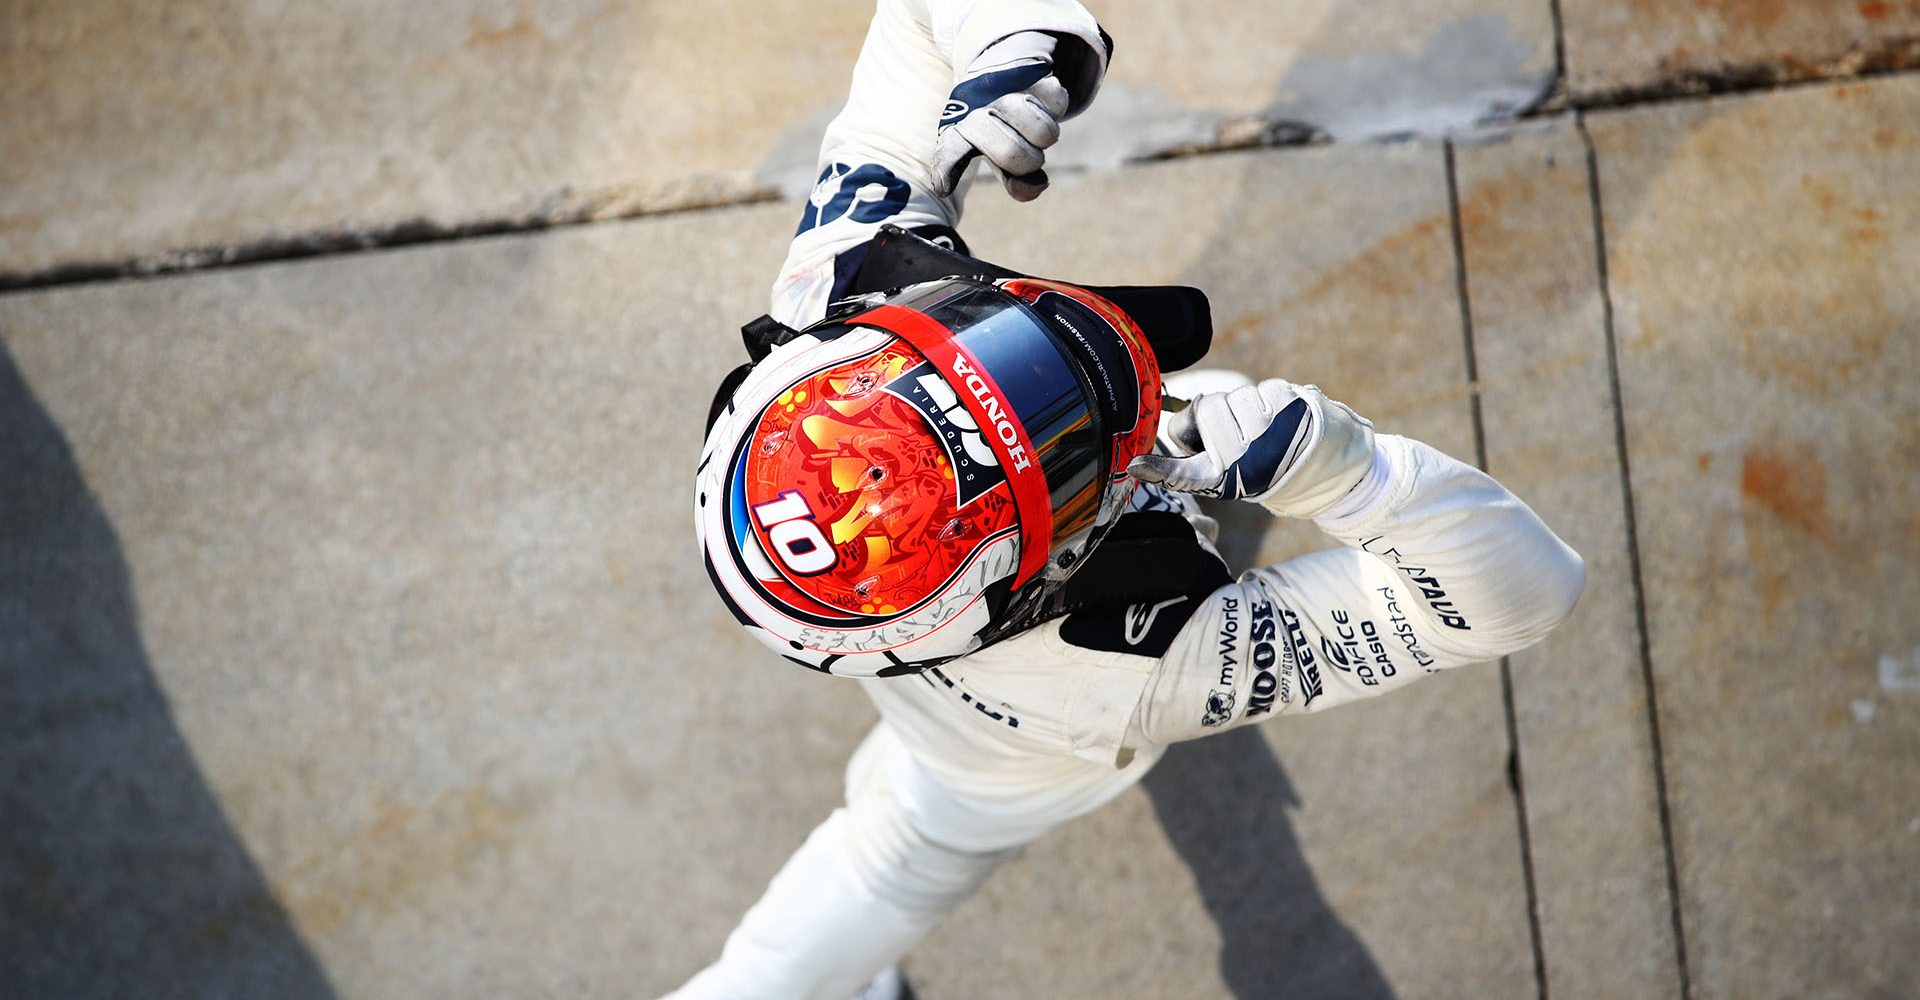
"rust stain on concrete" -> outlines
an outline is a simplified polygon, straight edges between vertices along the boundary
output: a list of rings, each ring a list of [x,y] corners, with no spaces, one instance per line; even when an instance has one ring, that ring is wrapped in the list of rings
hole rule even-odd
[[[320,857],[303,864],[282,884],[288,910],[307,933],[323,937],[338,932],[358,916],[410,905],[417,894],[433,884],[459,875],[510,843],[516,827],[535,811],[537,803],[524,797],[505,797],[478,784],[447,790],[422,807],[396,802],[383,804],[371,821]]]
[[[1257,333],[1265,327],[1269,317],[1259,313],[1248,313],[1237,317],[1220,328],[1214,338],[1214,343],[1220,345],[1231,345],[1250,334]]]
[[[1885,0],[1867,0],[1858,4],[1858,10],[1862,17],[1869,21],[1882,21],[1895,12],[1893,5]]]
[[[1781,441],[1765,447],[1749,449],[1742,458],[1741,495],[1770,512],[1784,522],[1817,539],[1830,541],[1830,525],[1828,519],[1826,470],[1812,442]],[[1753,535],[1749,532],[1749,545],[1753,545]]]
[[[1516,187],[1523,188],[1522,197],[1526,197],[1541,185],[1530,177],[1522,174],[1519,168],[1512,168],[1497,179],[1477,183],[1467,190],[1459,205],[1463,236],[1478,236],[1489,227],[1504,221],[1503,210],[1506,204],[1509,190]]]
[[[1771,624],[1783,621],[1775,613],[1789,604],[1807,556],[1804,536],[1825,543],[1830,541],[1825,467],[1813,442],[1784,439],[1747,450],[1742,459],[1740,509],[1748,568],[1761,601],[1762,619]]]
[[[1887,236],[1898,233],[1905,214],[1871,190],[1863,190],[1856,179],[1835,173],[1802,172],[1795,197],[1776,200],[1776,210],[1793,239],[1775,246],[1792,264],[1771,263],[1740,276],[1738,290],[1728,296],[1731,331],[1740,343],[1735,357],[1743,367],[1770,380],[1782,381],[1803,395],[1826,398],[1872,372],[1881,363],[1903,322],[1885,262]]]
[[[1395,231],[1372,245],[1342,266],[1318,279],[1292,297],[1295,301],[1308,302],[1334,295],[1370,294],[1388,298],[1399,299],[1412,294],[1417,275],[1425,273],[1419,267],[1431,252],[1444,245],[1434,241],[1450,224],[1450,218],[1443,214],[1424,219]],[[1365,289],[1364,293],[1356,291],[1355,284]]]
[[[1786,0],[1691,0],[1695,9],[1713,16],[1725,23],[1743,25],[1761,29],[1770,28],[1778,24],[1784,19],[1786,11]],[[1654,6],[1663,12],[1667,5],[1657,2]]]
[[[472,31],[467,41],[468,47],[494,47],[510,41],[522,39],[536,38],[540,35],[538,29],[524,18],[519,18],[498,29],[489,29],[479,28]]]
[[[1811,173],[1803,173],[1800,181],[1802,188],[1806,189],[1823,212],[1831,213],[1840,203],[1839,194],[1831,185],[1816,178]]]

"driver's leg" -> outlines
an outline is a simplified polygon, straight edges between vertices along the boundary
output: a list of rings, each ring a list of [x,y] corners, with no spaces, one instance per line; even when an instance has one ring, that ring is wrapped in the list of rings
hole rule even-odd
[[[1155,755],[1144,755],[1122,770],[1070,758],[997,756],[973,762],[960,789],[939,774],[969,762],[941,761],[939,771],[908,751],[884,721],[869,734],[848,765],[847,806],[838,809],[809,836],[730,936],[719,960],[688,983],[674,997],[785,998],[843,1000],[905,954],[974,891],[999,864],[1058,823],[1101,805],[1144,776]]]

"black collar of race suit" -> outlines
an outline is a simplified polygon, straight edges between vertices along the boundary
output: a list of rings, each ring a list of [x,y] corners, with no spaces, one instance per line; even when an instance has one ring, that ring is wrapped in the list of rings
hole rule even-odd
[[[1211,346],[1212,324],[1209,300],[1200,289],[1181,285],[1104,286],[1067,282],[1090,290],[1114,303],[1140,326],[1162,372],[1181,370],[1199,361]],[[952,277],[969,277],[987,280],[1034,277],[974,257],[895,226],[883,224],[874,240],[856,252],[863,254],[857,271],[843,289],[845,297],[894,291],[918,283]],[[798,332],[766,315],[742,326],[743,343],[751,360],[756,363]],[[939,227],[948,239],[958,239],[949,229]]]
[[[1068,281],[1112,301],[1141,327],[1162,371],[1177,371],[1200,361],[1211,345],[1212,329],[1210,306],[1205,294],[1195,287],[1175,285],[1133,286],[1100,286]],[[892,225],[882,225],[849,289],[855,295],[889,291],[921,282],[959,275],[992,280],[1035,277],[989,263]]]
[[[1223,559],[1202,544],[1191,522],[1178,512],[1158,510],[1124,512],[1059,590],[1031,597],[1008,594],[1005,580],[997,582],[988,596],[994,625],[982,635],[982,649],[1060,617],[1183,596],[1197,601],[1233,580]]]

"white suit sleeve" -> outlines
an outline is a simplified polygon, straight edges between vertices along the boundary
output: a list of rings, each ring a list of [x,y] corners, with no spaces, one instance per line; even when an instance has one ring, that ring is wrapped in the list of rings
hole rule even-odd
[[[1253,570],[1211,594],[1178,635],[1147,683],[1127,741],[1136,745],[1184,740],[1284,714],[1312,712],[1390,691],[1440,669],[1502,657],[1537,642],[1569,615],[1585,581],[1584,563],[1530,509],[1490,477],[1415,440],[1379,434],[1374,465],[1351,497],[1316,523],[1345,546]]]
[[[880,0],[855,66],[847,103],[825,132],[815,182],[772,295],[771,316],[788,326],[802,327],[822,317],[846,268],[837,259],[869,242],[883,223],[908,228],[958,225],[966,184],[947,199],[934,194],[931,165],[942,108],[959,72],[991,43],[1021,31],[1045,31],[1080,40],[1104,67],[1105,47],[1095,18],[1075,0]],[[1086,80],[1066,80],[1075,111],[1092,99],[1101,74],[1092,72]]]

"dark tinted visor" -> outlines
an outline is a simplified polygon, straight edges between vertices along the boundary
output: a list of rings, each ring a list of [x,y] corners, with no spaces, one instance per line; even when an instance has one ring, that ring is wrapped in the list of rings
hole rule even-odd
[[[925,313],[950,331],[963,348],[980,363],[1005,396],[1004,403],[1026,431],[1044,475],[1054,519],[1053,537],[1056,547],[1093,524],[1100,510],[1107,474],[1111,439],[1087,375],[1059,341],[1057,334],[1017,298],[990,285],[959,279],[916,286],[889,302]],[[969,392],[965,385],[954,385],[954,392]]]

